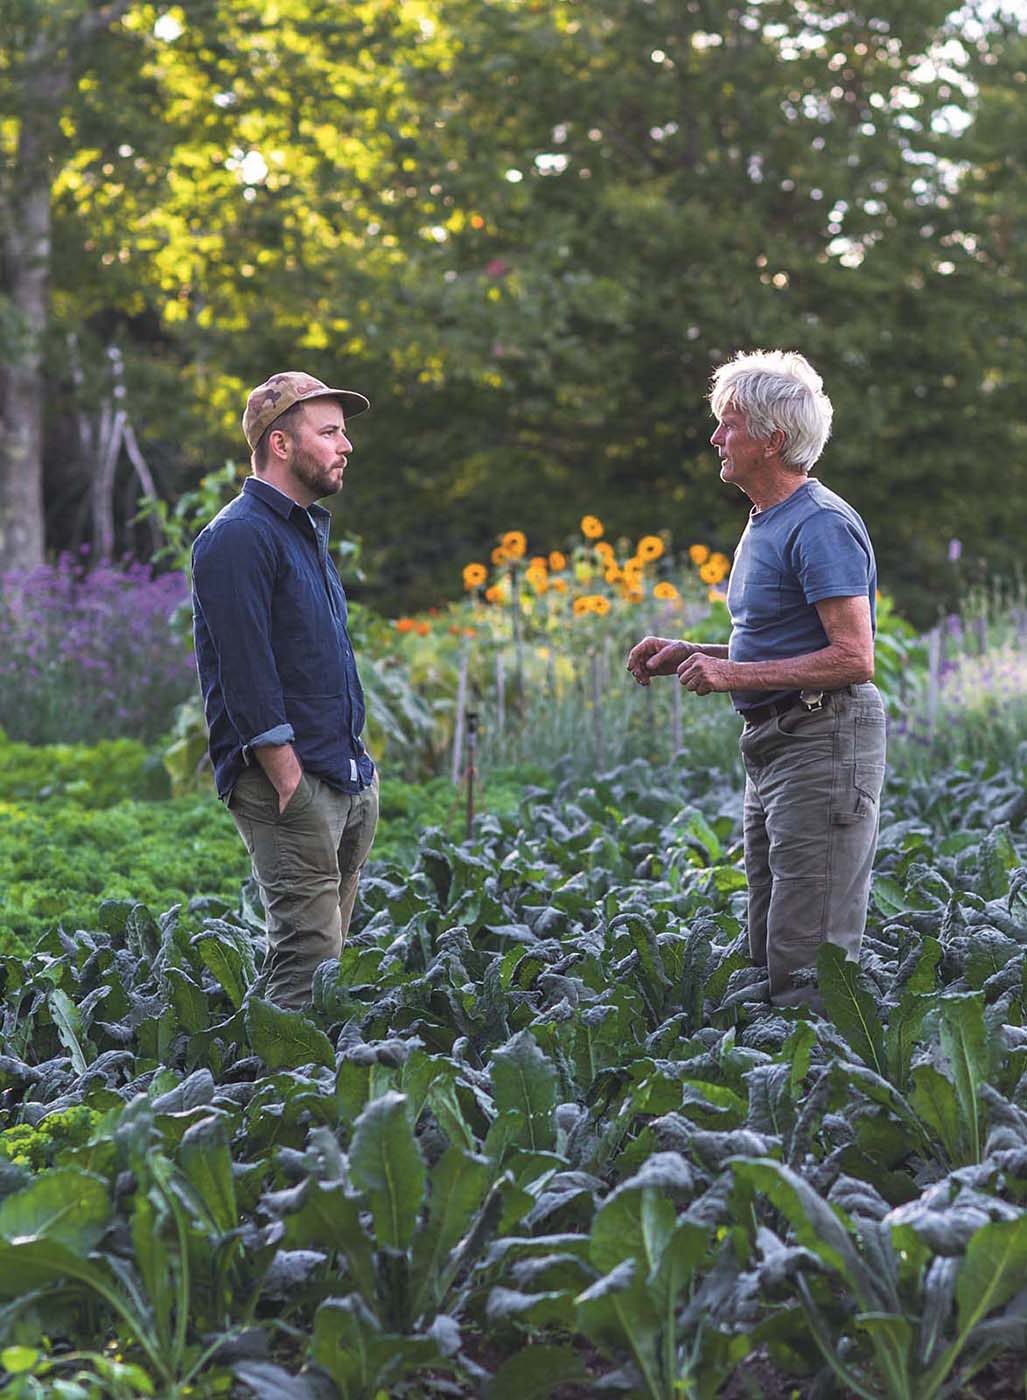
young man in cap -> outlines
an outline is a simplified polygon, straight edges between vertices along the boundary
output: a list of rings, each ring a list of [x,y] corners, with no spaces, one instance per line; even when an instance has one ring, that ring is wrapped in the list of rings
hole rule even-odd
[[[829,436],[833,410],[818,374],[800,354],[775,351],[741,354],[715,372],[710,400],[718,424],[711,440],[719,455],[721,479],[746,493],[753,505],[736,553],[726,597],[733,627],[726,646],[647,636],[628,655],[627,668],[643,686],[654,676],[675,674],[681,685],[697,695],[728,691],[745,724],[739,743],[745,768],[744,841],[748,887],[748,935],[752,960],[768,969],[770,999],[777,1005],[820,1004],[811,969],[822,942],[832,942],[856,961],[864,932],[885,764],[885,714],[873,677],[876,585],[876,561],[865,523],[847,503],[809,475]]]
[[[363,394],[331,387],[305,373],[275,373],[249,394],[241,426],[252,453],[252,471],[239,494],[199,534],[193,548],[193,603],[195,646],[218,796],[227,804],[250,855],[267,916],[266,996],[289,1010],[309,1006],[313,973],[323,960],[339,956],[349,925],[361,870],[371,849],[378,816],[378,777],[361,739],[366,707],[347,628],[347,599],[329,552],[330,512],[315,502],[340,491],[351,446],[345,420],[370,407]]]

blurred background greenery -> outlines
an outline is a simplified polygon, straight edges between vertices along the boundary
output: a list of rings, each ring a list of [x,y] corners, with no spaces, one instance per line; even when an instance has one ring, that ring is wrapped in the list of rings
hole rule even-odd
[[[140,494],[172,504],[228,458],[243,458],[239,419],[246,390],[275,370],[293,366],[368,392],[375,410],[355,424],[356,457],[336,509],[341,530],[364,539],[363,576],[346,579],[353,596],[392,616],[440,604],[459,593],[458,565],[508,529],[527,530],[537,551],[563,548],[585,509],[602,517],[612,538],[659,530],[730,553],[747,503],[719,483],[703,398],[712,366],[742,346],[801,347],[822,372],[838,413],[821,474],[866,516],[879,551],[883,586],[920,628],[954,606],[967,584],[1016,567],[1027,494],[1023,315],[1027,218],[1027,24],[1021,4],[926,0],[362,0],[332,7],[303,0],[193,0],[188,6],[120,0],[0,0],[0,199],[4,241],[0,267],[0,565],[25,569],[62,549],[147,558],[160,539],[152,518],[136,520]]]

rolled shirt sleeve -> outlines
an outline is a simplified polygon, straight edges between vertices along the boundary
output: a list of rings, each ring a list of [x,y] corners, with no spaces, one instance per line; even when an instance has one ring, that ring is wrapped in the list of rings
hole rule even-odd
[[[207,661],[209,671],[217,677],[216,698],[237,736],[246,762],[252,747],[287,744],[296,737],[288,719],[271,640],[272,601],[278,564],[273,542],[241,520],[224,520],[197,540],[193,557],[194,632],[198,659]],[[204,695],[208,724],[212,722],[210,708],[215,699],[213,692]]]
[[[807,519],[797,533],[794,553],[795,571],[806,600],[810,605],[831,597],[867,596],[874,570],[874,559],[855,525],[837,512],[824,510]]]

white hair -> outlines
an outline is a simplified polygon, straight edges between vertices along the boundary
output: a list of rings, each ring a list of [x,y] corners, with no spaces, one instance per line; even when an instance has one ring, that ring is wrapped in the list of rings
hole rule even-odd
[[[820,456],[830,434],[833,412],[831,401],[824,392],[822,378],[801,354],[791,351],[755,351],[738,354],[717,369],[713,376],[709,398],[713,414],[719,419],[730,405],[745,416],[750,433],[755,437],[769,437],[776,429],[784,433],[785,441],[780,456],[785,464],[805,473],[809,472]]]

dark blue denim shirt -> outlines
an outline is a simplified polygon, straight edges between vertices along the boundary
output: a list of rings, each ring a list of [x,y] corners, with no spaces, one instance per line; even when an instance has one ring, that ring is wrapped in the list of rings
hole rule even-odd
[[[353,793],[371,784],[375,768],[359,737],[365,723],[365,702],[347,629],[347,604],[343,587],[328,551],[331,515],[318,504],[306,509],[268,483],[249,476],[241,493],[203,529],[193,545],[193,618],[196,655],[218,795],[226,801],[257,746],[293,744],[303,768],[341,790]]]

